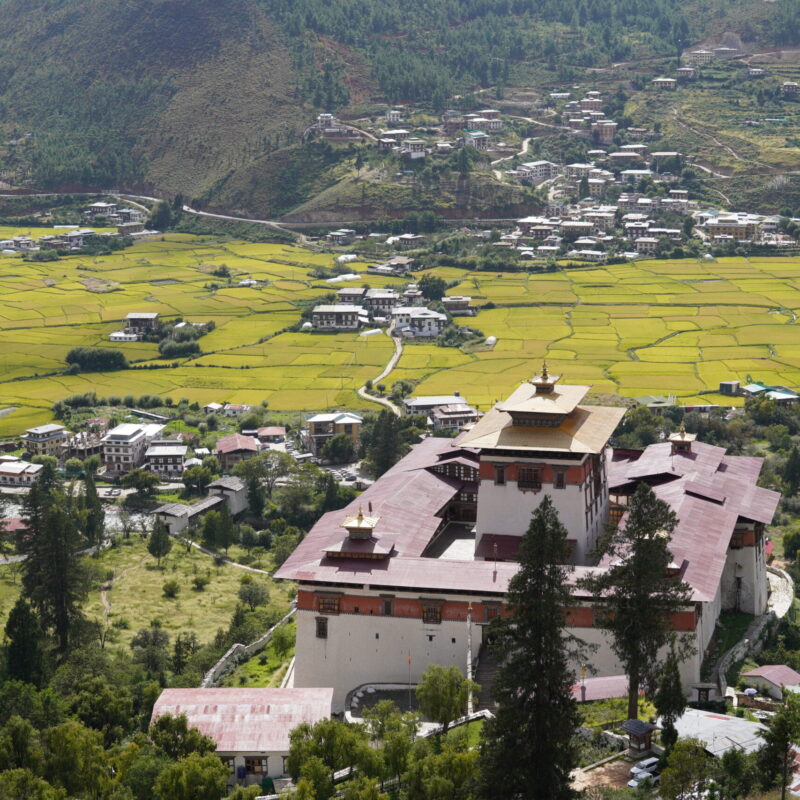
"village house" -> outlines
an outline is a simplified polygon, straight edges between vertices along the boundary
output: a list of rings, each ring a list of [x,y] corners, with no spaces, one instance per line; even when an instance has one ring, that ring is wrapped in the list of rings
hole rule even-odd
[[[412,160],[426,157],[426,143],[424,139],[413,137],[405,140],[401,147],[401,154],[408,156]]]
[[[738,56],[740,51],[736,48],[725,46],[718,46],[711,49],[715,58],[729,59]]]
[[[455,404],[448,404],[436,406],[429,412],[429,420],[434,430],[443,430],[447,431],[458,430],[468,425],[475,423],[479,419],[480,415],[477,410],[462,401]]]
[[[602,119],[592,122],[591,127],[592,132],[596,137],[597,141],[604,144],[609,144],[613,142],[618,129],[618,123],[611,120]]]
[[[24,445],[26,454],[30,457],[41,456],[52,456],[60,460],[62,457],[63,447],[69,436],[68,432],[64,426],[56,423],[50,423],[29,429],[20,437]]]
[[[44,467],[40,464],[33,464],[12,455],[0,455],[0,486],[30,486]]]
[[[315,329],[321,331],[346,330],[357,330],[368,321],[368,313],[362,306],[349,303],[321,305],[315,307],[312,312],[312,324]]]
[[[210,511],[226,506],[230,514],[234,516],[245,510],[248,506],[246,485],[240,478],[232,476],[225,476],[208,485],[209,495],[189,505],[182,503],[169,503],[155,509],[152,513],[153,517],[163,523],[171,535],[177,535],[198,522],[200,518]]]
[[[580,180],[581,178],[588,177],[594,166],[593,164],[585,163],[571,163],[573,164],[566,165],[564,169],[564,173],[567,178],[573,180]]]
[[[696,67],[684,66],[680,67],[676,70],[676,74],[679,80],[692,80],[696,78],[698,74]]]
[[[658,243],[658,239],[651,236],[644,236],[638,237],[634,240],[634,245],[636,252],[642,255],[655,255]]]
[[[326,241],[333,245],[341,245],[350,243],[355,237],[355,230],[343,228],[329,232],[326,236]]]
[[[154,705],[151,718],[152,723],[165,714],[185,715],[189,725],[214,740],[217,755],[228,769],[228,787],[258,785],[264,795],[275,793],[274,781],[288,775],[286,763],[290,748],[290,733],[301,724],[311,725],[330,718],[333,692],[330,688],[170,688],[163,691]]]
[[[390,109],[385,112],[385,119],[387,124],[395,126],[401,123],[403,114],[401,110],[395,109]]]
[[[223,415],[227,417],[238,417],[251,412],[252,410],[252,406],[247,404],[231,403],[225,403],[222,409]]]
[[[396,243],[399,247],[411,249],[412,248],[419,247],[425,244],[426,240],[426,236],[419,234],[405,233],[396,237]]]
[[[791,81],[787,81],[782,83],[782,92],[785,94],[797,94],[800,90],[800,86],[797,82]]]
[[[444,111],[441,118],[442,124],[447,135],[452,135],[462,130],[464,126],[464,116],[462,112],[453,109]]]
[[[767,72],[762,68],[754,67],[748,67],[748,77],[755,78],[759,77],[763,77]]]
[[[346,508],[323,515],[276,574],[277,579],[294,581],[298,589],[295,687],[333,686],[333,711],[343,710],[349,690],[367,683],[417,683],[429,664],[454,665],[464,672],[469,658],[489,657],[485,625],[505,611],[508,583],[518,570],[517,553],[533,512],[548,495],[569,535],[568,583],[572,587],[589,569],[605,570],[607,563],[595,564],[592,553],[610,518],[618,524],[638,484],[645,482],[674,510],[679,521],[669,544],[674,562],[690,592],[685,607],[673,616],[671,624],[693,642],[695,650],[681,665],[682,684],[695,700],[699,695],[701,662],[723,608],[759,615],[768,607],[763,528],[771,521],[780,496],[757,485],[762,459],[729,456],[723,448],[701,443],[683,430],[640,451],[614,451],[607,442],[626,411],[619,407],[583,405],[589,386],[564,386],[543,367],[540,374],[523,384],[456,439],[426,438]],[[596,624],[597,600],[574,588],[565,631],[593,646],[592,663],[599,677],[623,675],[606,632]]]
[[[542,160],[538,161],[528,162],[519,165],[515,170],[515,174],[522,180],[535,182],[552,178],[560,174],[560,166],[550,161]]]
[[[395,322],[395,330],[403,336],[411,338],[435,338],[442,332],[448,321],[446,315],[427,308],[414,306],[415,307],[401,307],[392,309],[392,316]]]
[[[202,411],[206,414],[218,413],[222,411],[224,407],[222,403],[212,402],[202,406]]]
[[[102,455],[102,439],[107,428],[107,422],[101,426],[93,427],[87,430],[80,431],[68,438],[63,446],[63,458],[78,458],[82,460],[94,455]]]
[[[159,324],[159,314],[156,312],[130,312],[125,319],[125,328],[126,332],[138,334],[145,334],[156,330]]]
[[[470,305],[472,298],[468,296],[463,296],[453,295],[443,297],[441,302],[446,311],[453,316],[462,315],[474,315],[475,311]]]
[[[315,457],[320,457],[325,444],[334,436],[341,434],[350,436],[356,449],[360,443],[360,437],[363,418],[353,412],[334,412],[330,413],[322,413],[314,415],[307,420],[307,428],[301,433],[310,451]]]
[[[112,476],[124,475],[143,466],[145,462],[145,454],[150,445],[161,433],[165,426],[157,423],[142,424],[134,423],[123,423],[108,431],[102,438],[102,458],[106,474]]]
[[[467,404],[466,400],[457,392],[449,396],[430,396],[408,397],[403,399],[403,406],[404,410],[407,415],[413,415],[422,414],[429,415],[434,408],[441,406]]]
[[[366,295],[367,288],[363,287],[344,287],[346,288],[339,289],[336,294],[338,304],[359,305],[363,305],[363,301]]]
[[[89,206],[84,213],[87,218],[92,219],[96,217],[107,217],[117,213],[117,206],[115,203],[97,202]]]
[[[740,677],[741,681],[748,686],[756,689],[760,692],[780,701],[784,699],[784,691],[800,692],[800,673],[784,665],[764,665],[742,673]]]
[[[257,428],[257,439],[263,444],[279,444],[285,442],[286,436],[286,428],[283,426],[265,426]]]
[[[180,479],[183,473],[188,447],[180,442],[169,440],[152,442],[145,453],[146,465],[147,469],[163,479]]]
[[[367,290],[362,301],[363,307],[374,316],[383,316],[391,312],[393,308],[401,305],[402,299],[398,293],[392,289],[381,289],[376,288]]]
[[[712,51],[703,49],[699,49],[690,53],[687,58],[687,59],[696,64],[708,64],[712,62],[714,56]]]
[[[463,138],[464,145],[480,151],[485,151],[489,149],[490,139],[489,135],[482,131],[464,131]]]
[[[237,433],[220,437],[216,442],[213,453],[218,459],[224,473],[230,473],[234,465],[242,461],[257,455],[260,449],[258,440],[253,437]]]

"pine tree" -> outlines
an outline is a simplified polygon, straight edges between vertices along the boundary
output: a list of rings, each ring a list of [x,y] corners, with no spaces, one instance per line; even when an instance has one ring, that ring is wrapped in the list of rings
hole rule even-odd
[[[795,495],[800,487],[800,451],[796,444],[790,452],[783,470],[783,478],[787,487],[787,494],[791,496]]]
[[[42,634],[38,618],[26,600],[20,596],[10,613],[5,627],[7,676],[10,680],[18,680],[38,686],[42,684],[44,660]]]
[[[79,516],[73,499],[62,491],[55,475],[55,469],[48,464],[34,483],[24,505],[25,522],[30,535],[24,540],[24,551],[27,557],[23,564],[23,592],[37,612],[44,628],[53,630],[57,639],[59,651],[63,653],[68,649],[72,632],[76,624],[82,620],[81,605],[88,592],[87,576],[79,554],[83,542],[79,527]]]
[[[85,479],[83,501],[85,517],[84,528],[84,533],[88,542],[92,545],[96,545],[102,542],[104,531],[105,513],[98,495],[93,473],[89,471]]]
[[[575,796],[570,784],[570,773],[578,761],[572,735],[579,723],[576,702],[573,697],[575,646],[565,635],[566,610],[571,601],[565,565],[569,555],[566,530],[560,521],[549,496],[545,496],[533,516],[519,549],[520,570],[510,581],[508,592],[509,617],[495,622],[501,658],[494,689],[498,705],[495,718],[486,723],[481,751],[481,796],[487,798],[530,798],[534,800],[566,800]]]
[[[652,683],[659,670],[658,653],[673,637],[672,616],[687,605],[689,598],[688,586],[669,572],[672,556],[669,549],[670,537],[677,524],[676,516],[666,503],[658,499],[650,487],[642,482],[630,499],[626,525],[612,531],[598,549],[611,560],[610,568],[579,581],[580,585],[595,597],[604,599],[605,614],[596,614],[597,624],[611,634],[611,646],[628,677],[628,716],[632,719],[638,718],[638,699],[640,687]],[[687,644],[682,639],[677,639],[678,657],[682,656]],[[646,624],[643,623],[642,613],[646,613]]]
[[[371,436],[371,443],[368,454],[373,473],[376,478],[383,474],[400,459],[401,447],[397,419],[391,411],[382,410],[376,419]]]
[[[161,519],[157,519],[152,532],[148,540],[147,546],[148,552],[157,560],[157,564],[160,568],[160,560],[169,553],[172,547],[172,542],[165,524]]]
[[[670,750],[677,740],[678,736],[675,726],[675,721],[682,715],[686,705],[686,700],[681,681],[679,667],[679,659],[672,647],[662,670],[654,700],[655,707],[661,719],[662,729],[662,742],[666,751]]]
[[[759,765],[766,785],[779,781],[781,788],[781,800],[785,800],[787,786],[792,776],[795,745],[800,744],[800,697],[789,691],[785,696],[783,707],[772,718],[768,728],[763,737],[766,743],[759,752]]]

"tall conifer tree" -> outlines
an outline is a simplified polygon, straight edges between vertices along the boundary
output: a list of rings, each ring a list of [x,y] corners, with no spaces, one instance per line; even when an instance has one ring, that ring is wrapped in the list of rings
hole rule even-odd
[[[497,705],[496,718],[487,722],[481,747],[481,797],[495,799],[568,800],[576,795],[570,785],[570,773],[578,762],[572,736],[579,723],[576,702],[572,694],[575,677],[573,666],[580,644],[565,633],[566,613],[571,601],[566,564],[570,553],[566,530],[561,523],[550,498],[546,495],[536,510],[519,550],[520,569],[509,584],[508,601],[511,612],[509,617],[495,622],[501,661],[494,688]]]

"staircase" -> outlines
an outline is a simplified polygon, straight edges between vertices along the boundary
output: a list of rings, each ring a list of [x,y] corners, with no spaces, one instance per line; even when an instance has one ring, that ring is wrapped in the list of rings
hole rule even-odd
[[[474,675],[474,680],[481,687],[476,699],[475,710],[487,709],[493,712],[497,706],[492,696],[492,691],[498,667],[497,652],[495,648],[483,642],[479,650],[477,668]]]

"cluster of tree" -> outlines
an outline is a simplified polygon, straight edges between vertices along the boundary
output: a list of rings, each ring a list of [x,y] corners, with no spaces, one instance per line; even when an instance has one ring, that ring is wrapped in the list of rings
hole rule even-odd
[[[375,478],[383,474],[402,458],[409,450],[412,445],[420,441],[421,436],[425,431],[425,419],[417,415],[397,417],[390,411],[385,410],[376,415],[365,417],[361,435],[361,456],[366,459],[368,469]],[[377,386],[378,390],[382,392],[382,386]]]
[[[128,362],[125,356],[121,351],[111,348],[81,346],[70,349],[65,358],[66,363],[70,365],[74,371],[95,372],[128,369]]]

